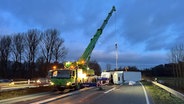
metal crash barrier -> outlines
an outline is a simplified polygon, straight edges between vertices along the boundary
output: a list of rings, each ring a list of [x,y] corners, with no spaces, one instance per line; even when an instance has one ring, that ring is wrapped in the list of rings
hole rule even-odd
[[[161,84],[154,81],[152,81],[152,83],[167,91],[172,94],[183,100],[184,100],[184,95],[181,93],[170,88],[166,86]]]

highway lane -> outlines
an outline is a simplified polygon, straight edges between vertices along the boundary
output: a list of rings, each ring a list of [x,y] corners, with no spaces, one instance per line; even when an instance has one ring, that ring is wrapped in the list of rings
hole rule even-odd
[[[99,90],[98,88],[94,87],[86,88],[79,90],[70,92],[66,91],[66,93],[58,92],[53,92],[37,95],[29,95],[15,98],[11,99],[8,99],[2,102],[11,103],[22,104],[26,104],[30,103],[35,104],[76,104],[152,104],[153,101],[150,99],[145,100],[147,99],[145,98],[150,98],[145,96],[146,95],[143,88],[140,83],[136,83],[135,85],[119,85],[103,86],[103,90]]]
[[[45,100],[34,102],[31,103],[34,104],[38,104],[42,103],[47,104],[58,104],[56,103],[61,104],[85,104],[89,102],[87,101],[91,101],[89,100],[97,96],[104,94],[104,91],[108,91],[108,90],[113,88],[115,86],[103,86],[103,90],[99,90],[99,88],[95,87],[85,88],[78,91],[76,91],[64,94],[58,95],[56,95],[56,96],[49,99],[49,98]]]
[[[90,93],[98,92],[98,88],[96,87],[88,87],[75,91],[65,90],[64,92],[58,91],[53,91],[41,93],[28,95],[12,98],[8,99],[0,100],[0,104],[28,104],[32,103],[34,104],[45,103],[52,102],[59,99],[66,98],[71,96],[85,94],[85,92],[89,92],[87,93],[92,92]],[[108,89],[113,88],[113,86],[104,86],[104,90],[110,90]],[[100,92],[103,92],[101,91],[99,91]]]
[[[146,102],[146,97],[144,93],[144,91],[141,85],[140,84],[136,84],[132,86],[128,85],[119,86],[117,87],[112,91],[105,94],[99,98],[93,100],[90,104],[151,104],[152,101],[149,101],[152,99],[148,99],[148,102]]]
[[[145,99],[150,97],[146,97],[144,91],[143,87],[138,83],[136,83],[136,84],[132,86],[128,85],[122,85],[104,86],[103,89],[105,90],[100,91],[96,88],[91,89],[83,91],[84,92],[78,92],[64,97],[60,96],[56,98],[55,97],[51,98],[46,101],[42,100],[44,101],[33,102],[33,104],[43,103],[46,104],[152,104],[153,100],[152,102],[151,99],[147,99],[147,100]]]

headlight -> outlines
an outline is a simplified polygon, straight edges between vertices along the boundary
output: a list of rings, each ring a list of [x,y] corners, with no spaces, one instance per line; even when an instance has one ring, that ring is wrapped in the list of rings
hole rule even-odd
[[[38,83],[41,83],[41,81],[39,80],[35,81]]]
[[[12,82],[9,84],[10,86],[15,84],[16,83]]]
[[[50,82],[50,85],[54,85],[54,83],[52,82]]]
[[[66,86],[67,84],[67,86],[71,85],[71,82],[67,82]]]

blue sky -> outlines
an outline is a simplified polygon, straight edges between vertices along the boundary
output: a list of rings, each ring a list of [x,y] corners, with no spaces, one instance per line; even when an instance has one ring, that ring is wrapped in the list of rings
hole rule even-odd
[[[61,33],[61,37],[65,40],[64,44],[68,51],[67,55],[66,60],[74,61],[78,59],[82,54],[87,46],[90,40],[93,36],[98,28],[100,27],[113,5],[115,5],[117,11],[113,14],[103,32],[92,54],[91,59],[96,61],[100,63],[102,69],[105,69],[106,64],[111,64],[112,68],[115,67],[115,47],[114,45],[117,41],[118,47],[118,67],[123,66],[134,65],[141,68],[146,67],[154,66],[160,64],[168,63],[168,55],[171,48],[178,44],[183,44],[184,34],[184,5],[184,0],[0,0],[0,35],[6,35],[17,32],[24,32],[30,29],[34,28],[43,29],[54,28],[58,29]]]

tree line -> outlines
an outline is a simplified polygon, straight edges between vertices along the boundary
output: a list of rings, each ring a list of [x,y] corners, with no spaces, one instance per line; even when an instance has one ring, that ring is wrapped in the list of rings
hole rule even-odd
[[[170,50],[169,59],[170,63],[172,63],[172,67],[174,76],[177,78],[184,78],[184,45],[182,44],[178,45],[177,45]]]
[[[152,78],[157,77],[174,77],[172,66],[174,64],[170,63],[168,64],[162,64],[155,66],[151,68],[147,68],[143,70],[142,71],[143,77],[147,76],[145,77],[151,77],[149,78],[154,77]]]
[[[184,58],[184,45],[182,44],[179,45],[177,45],[171,48],[169,53],[168,56],[169,62],[168,64],[160,65],[156,66],[152,68],[143,70],[142,72],[143,76],[145,76],[151,78],[158,78],[156,77],[164,78],[164,82],[161,82],[168,86],[175,89],[180,90],[182,91],[184,88]]]
[[[168,53],[169,64],[161,65],[157,66],[153,68],[152,67],[153,75],[156,76],[164,76],[171,77],[180,78],[184,78],[184,45],[182,44],[178,45],[177,45],[171,48],[169,54]]]
[[[1,35],[0,40],[0,78],[31,78],[41,76],[46,76],[48,71],[51,67],[52,63],[58,63],[59,61],[63,61],[67,53],[66,49],[64,46],[64,41],[62,37],[61,39],[60,33],[58,30],[54,29],[47,29],[43,31],[36,29],[31,29],[26,32],[20,33],[14,33],[10,35]]]
[[[184,78],[184,45],[182,44],[178,45],[177,45],[171,48],[169,53],[168,56],[169,61],[168,64],[164,64],[158,65],[149,69],[147,69],[143,70],[143,72],[146,76],[157,77],[171,77],[175,78],[182,79]]]

